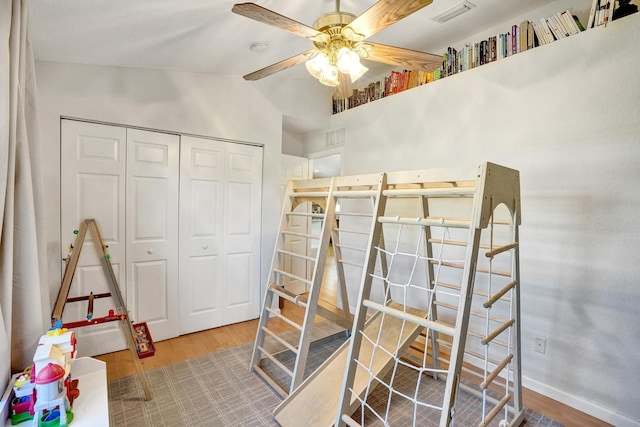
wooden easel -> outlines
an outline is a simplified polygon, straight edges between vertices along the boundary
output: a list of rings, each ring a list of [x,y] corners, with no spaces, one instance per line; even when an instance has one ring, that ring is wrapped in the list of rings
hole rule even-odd
[[[138,356],[134,329],[129,319],[128,312],[108,255],[97,225],[95,219],[85,219],[80,224],[71,255],[66,261],[65,272],[51,316],[52,325],[61,323],[64,309],[66,303],[87,300],[91,309],[94,298],[111,297],[115,304],[114,314],[93,321],[62,323],[63,327],[74,327],[85,326],[112,321],[119,321],[144,391],[146,401],[152,400],[150,388],[146,375]],[[88,229],[91,234],[92,240],[106,277],[110,292],[101,294],[70,298],[68,296],[86,235]]]

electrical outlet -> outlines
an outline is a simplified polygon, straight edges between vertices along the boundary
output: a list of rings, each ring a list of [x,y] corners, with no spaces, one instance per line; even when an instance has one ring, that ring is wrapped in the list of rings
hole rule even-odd
[[[534,346],[534,351],[538,352],[542,354],[545,354],[546,350],[546,339],[542,337],[535,337]]]

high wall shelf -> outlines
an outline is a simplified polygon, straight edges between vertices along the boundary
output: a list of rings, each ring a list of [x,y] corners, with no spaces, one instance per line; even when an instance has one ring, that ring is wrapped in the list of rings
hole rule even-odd
[[[434,82],[454,75],[464,71],[468,71],[490,63],[496,62],[502,59],[506,59],[517,54],[532,50],[545,44],[553,44],[550,42],[544,43],[537,43],[538,35],[535,36],[536,43],[532,46],[523,51],[519,50],[502,57],[497,56],[493,59],[471,66],[460,67],[452,69],[450,62],[446,59],[450,58],[451,51],[443,52],[443,67],[432,73],[419,72],[423,75],[418,76],[419,71],[413,70],[393,70],[388,76],[381,80],[372,82],[360,89],[354,89],[352,95],[347,98],[341,99],[332,98],[333,115],[344,111],[352,109],[361,105],[391,96],[398,93]],[[389,87],[389,83],[396,80],[400,81],[400,87],[394,89]],[[579,20],[581,25],[586,28],[588,16]],[[474,45],[474,43],[467,43],[460,51]],[[506,34],[510,34],[513,29],[522,25],[520,24],[513,26]],[[570,34],[563,38],[579,34],[586,31],[582,30],[576,34]],[[475,43],[477,45],[492,38],[479,42]],[[560,41],[557,37],[554,41]],[[528,21],[537,23],[538,21]]]

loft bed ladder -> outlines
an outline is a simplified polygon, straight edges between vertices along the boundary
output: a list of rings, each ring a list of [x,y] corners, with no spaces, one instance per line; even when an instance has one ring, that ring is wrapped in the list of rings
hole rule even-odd
[[[353,318],[350,313],[346,282],[348,277],[355,274],[348,270],[358,269],[355,277],[360,277],[363,266],[362,259],[366,250],[366,240],[375,219],[372,209],[379,199],[382,190],[380,174],[289,181],[286,188],[279,232],[251,359],[251,369],[266,381],[280,396],[285,397],[298,387],[304,378],[309,349],[313,338],[316,315],[334,323],[344,330],[350,330]],[[337,305],[321,298],[327,259],[331,244],[334,249],[337,287]],[[285,314],[275,306],[280,298],[305,310],[301,321]],[[268,325],[273,318],[279,319],[292,329],[293,333],[279,334]],[[359,235],[366,238],[361,244],[342,245],[342,238],[348,236],[353,240]],[[342,226],[347,218],[356,222],[359,228],[346,228]],[[349,204],[356,204],[359,209],[349,210]],[[368,210],[360,208],[364,205],[369,206]]]

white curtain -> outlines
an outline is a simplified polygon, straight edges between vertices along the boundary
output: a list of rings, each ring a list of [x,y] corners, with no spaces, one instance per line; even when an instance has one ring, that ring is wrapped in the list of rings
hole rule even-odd
[[[0,386],[3,391],[11,372],[16,372],[31,364],[32,357],[39,338],[49,326],[50,305],[46,282],[46,249],[44,245],[41,164],[37,114],[35,73],[32,50],[27,35],[27,0],[0,0]]]

